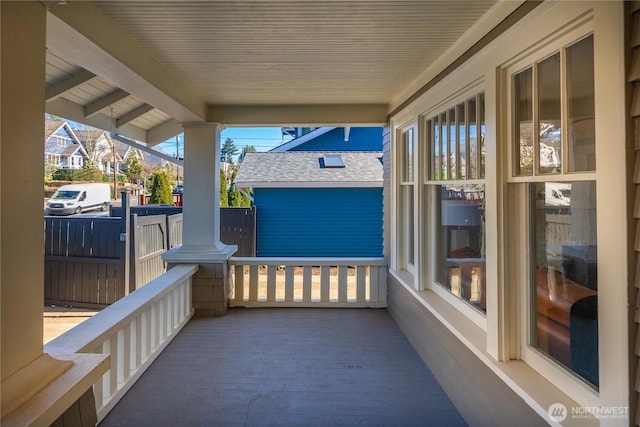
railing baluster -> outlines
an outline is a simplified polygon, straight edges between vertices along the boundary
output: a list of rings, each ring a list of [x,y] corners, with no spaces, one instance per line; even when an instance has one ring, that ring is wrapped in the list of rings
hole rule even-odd
[[[131,322],[124,327],[122,331],[122,342],[119,350],[122,354],[122,369],[121,377],[119,380],[119,389],[121,384],[123,384],[130,378],[131,372],[131,326]]]
[[[285,302],[293,302],[294,290],[294,272],[295,266],[287,265],[285,272]]]
[[[244,273],[245,265],[236,265],[234,269],[234,300],[239,302],[244,300]]]
[[[338,266],[338,300],[341,302],[347,302],[347,297],[348,275],[348,266]]]
[[[320,271],[321,293],[321,302],[325,303],[330,301],[330,267],[326,265],[322,265]]]
[[[275,301],[276,277],[277,270],[278,266],[276,265],[268,265],[267,284],[267,301],[271,302]]]
[[[119,333],[117,333],[111,337],[108,342],[109,348],[109,353],[111,357],[110,361],[111,361],[109,376],[109,383],[108,396],[110,397],[114,395],[117,390],[118,382],[118,369],[121,364],[121,355],[118,350],[118,337]]]
[[[371,306],[375,307],[377,305],[379,297],[379,284],[380,276],[378,267],[372,266],[370,269],[370,296],[369,301]]]
[[[366,278],[367,266],[358,266],[356,271],[357,279],[356,278],[357,284],[357,295],[356,300],[361,303],[366,301]]]
[[[254,302],[258,300],[258,291],[259,269],[259,265],[250,265],[250,280],[249,301]]]
[[[303,302],[312,302],[312,266],[304,266],[303,271]]]

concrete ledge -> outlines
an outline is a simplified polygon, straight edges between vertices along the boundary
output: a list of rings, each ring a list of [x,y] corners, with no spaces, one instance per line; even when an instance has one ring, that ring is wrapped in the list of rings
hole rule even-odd
[[[12,426],[51,425],[70,407],[84,395],[103,374],[107,372],[110,366],[109,355],[91,354],[55,355],[55,359],[45,353],[43,361],[37,363],[42,366],[50,365],[52,361],[60,362],[68,368],[58,375],[54,379],[15,408],[6,413],[4,397],[6,393],[8,399],[12,399],[15,393],[27,386],[20,387],[13,383],[8,391],[2,383],[3,402],[1,423],[3,427]],[[27,366],[22,374],[26,378],[31,375]]]

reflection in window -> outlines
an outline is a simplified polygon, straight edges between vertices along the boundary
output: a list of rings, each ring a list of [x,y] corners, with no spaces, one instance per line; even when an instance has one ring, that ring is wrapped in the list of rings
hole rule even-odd
[[[402,269],[412,270],[414,263],[414,155],[414,130],[411,128],[402,133],[400,140],[399,154],[400,160],[400,182],[398,195],[399,241],[399,255],[400,263],[399,267]]]
[[[596,198],[595,181],[582,182],[553,182],[531,183],[531,217],[533,222],[532,275],[531,302],[531,330],[530,345],[545,353],[592,384],[598,387],[597,259],[596,219]]]
[[[486,131],[485,108],[485,97],[484,93],[480,93],[477,98],[478,110],[477,115],[478,119],[477,136],[479,142],[480,156],[479,163],[480,161],[479,172],[477,178],[485,179],[485,166],[486,152],[485,137]]]
[[[474,98],[467,101],[467,109],[469,130],[468,135],[469,142],[468,177],[470,179],[478,179],[478,138],[476,112],[476,99]]]
[[[440,181],[475,179],[484,179],[485,150],[484,141],[485,128],[484,107],[484,95],[482,93],[446,111],[426,120],[426,137],[429,148],[427,152],[429,158],[427,164],[429,180]]]
[[[456,296],[470,303],[481,311],[486,312],[485,271],[485,217],[484,212],[485,206],[484,185],[442,185],[437,187],[436,207],[439,217],[437,221],[436,252],[436,281],[449,290]]]
[[[568,96],[568,116],[569,148],[571,154],[568,168],[570,172],[596,171],[595,142],[595,114],[593,40],[593,35],[585,39],[569,47],[567,52]]]
[[[560,51],[513,76],[513,120],[514,176],[527,176],[557,174],[569,172],[595,172],[595,128],[593,44],[592,35],[564,49],[565,56]],[[565,131],[567,141],[562,140]]]
[[[514,140],[516,147],[515,176],[529,176],[533,175],[533,168],[534,148],[532,123],[533,117],[532,104],[533,100],[532,89],[532,69],[528,68],[514,76],[514,98],[515,106],[514,113],[515,131]]]
[[[558,53],[538,64],[538,85],[539,137],[539,170],[540,174],[552,174],[561,172],[562,150],[561,130],[562,126],[561,123],[560,54]]]
[[[458,134],[458,155],[459,161],[456,168],[456,171],[458,179],[466,179],[467,175],[467,147],[469,143],[467,131],[467,126],[465,120],[466,115],[465,112],[465,105],[464,103],[457,106],[457,114],[458,120],[457,124]]]

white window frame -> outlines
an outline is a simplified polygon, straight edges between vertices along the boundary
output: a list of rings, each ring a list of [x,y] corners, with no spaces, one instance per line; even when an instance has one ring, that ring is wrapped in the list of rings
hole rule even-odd
[[[478,94],[485,92],[482,80],[477,80],[460,91],[438,103],[424,114],[420,118],[421,133],[419,146],[424,148],[420,155],[421,166],[420,171],[420,192],[423,196],[422,210],[424,214],[419,216],[423,224],[424,232],[420,244],[422,254],[423,272],[418,284],[419,290],[428,290],[432,291],[480,328],[486,331],[487,327],[487,315],[471,306],[464,300],[454,295],[445,288],[436,282],[435,278],[437,261],[435,251],[428,249],[434,246],[437,234],[436,225],[434,219],[436,215],[436,196],[433,189],[445,184],[461,185],[480,184],[485,185],[485,201],[487,185],[486,177],[481,179],[431,180],[429,175],[431,171],[431,159],[433,155],[427,143],[427,121],[443,112],[446,112]],[[488,311],[490,305],[489,300],[490,296],[486,295]],[[485,265],[489,265],[488,256]]]
[[[505,232],[514,237],[515,250],[505,254],[504,266],[508,266],[507,279],[515,284],[519,294],[511,310],[521,314],[517,318],[518,325],[511,335],[511,358],[521,359],[583,406],[593,407],[602,405],[606,402],[622,402],[619,389],[629,378],[624,378],[628,361],[620,360],[620,352],[606,352],[607,347],[625,348],[627,344],[627,325],[625,316],[610,316],[620,311],[619,300],[615,295],[618,291],[605,287],[603,283],[626,283],[626,268],[618,270],[607,266],[614,265],[626,265],[626,261],[615,257],[626,258],[626,246],[615,242],[621,236],[608,231],[607,223],[625,224],[624,216],[611,210],[611,188],[619,188],[618,197],[623,196],[625,187],[624,174],[617,173],[624,162],[624,156],[615,164],[608,152],[624,153],[624,132],[617,134],[621,143],[613,150],[607,149],[611,136],[611,123],[617,123],[616,108],[620,108],[619,99],[624,99],[617,78],[603,78],[598,72],[605,70],[602,60],[610,55],[607,51],[616,43],[607,38],[605,30],[598,32],[594,21],[587,16],[581,24],[568,29],[564,33],[549,38],[548,42],[503,66],[500,85],[506,94],[504,111],[508,113],[505,131],[506,161],[509,202],[504,212],[508,225],[504,228]],[[598,281],[601,285],[598,292],[599,358],[600,387],[598,392],[568,369],[528,344],[532,318],[531,312],[532,304],[529,290],[530,280],[528,251],[531,246],[529,239],[529,230],[532,225],[527,209],[528,183],[547,181],[596,181],[597,196]],[[514,176],[516,156],[513,134],[512,83],[512,79],[515,74],[594,33],[595,94],[596,102],[596,172],[568,173],[564,167],[563,173],[554,175]],[[563,138],[563,163],[567,161],[566,138]],[[616,106],[615,97],[604,95],[617,92],[619,98]],[[608,101],[613,108],[606,107]]]
[[[395,269],[399,271],[409,273],[415,281],[418,256],[417,248],[418,244],[418,205],[419,201],[416,192],[416,184],[419,173],[417,152],[418,130],[417,122],[397,130],[395,152],[398,160],[396,164],[396,199],[395,210],[396,220]],[[411,135],[411,147],[412,175],[410,180],[403,180],[405,172],[405,138]],[[405,209],[403,193],[408,188],[413,198],[413,208],[410,212]],[[408,261],[408,255],[411,250],[413,254],[413,262]],[[413,229],[409,230],[409,223],[413,223]]]

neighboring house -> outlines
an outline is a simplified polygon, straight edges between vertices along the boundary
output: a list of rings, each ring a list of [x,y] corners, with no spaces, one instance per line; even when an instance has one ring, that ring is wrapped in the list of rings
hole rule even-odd
[[[236,187],[252,191],[254,204],[257,208],[257,256],[382,257],[383,246],[382,237],[382,153],[378,151],[347,151],[351,148],[358,150],[381,150],[382,128],[354,128],[348,141],[344,138],[345,128],[320,128],[284,145],[290,151],[278,152],[283,146],[267,153],[247,153],[240,167],[235,181]]]
[[[142,163],[145,157],[144,153],[140,150],[119,141],[115,141],[115,149],[117,154],[124,163],[130,158],[135,157]]]
[[[44,156],[45,164],[64,169],[81,169],[85,161],[89,158],[87,153],[74,132],[66,121],[52,120],[45,120],[44,151]]]
[[[83,146],[88,154],[90,161],[94,162],[98,169],[104,173],[108,174],[113,173],[114,157],[114,153],[113,146],[114,142],[110,137],[108,132],[97,129],[85,129],[74,131]],[[118,169],[123,162],[121,155],[116,150],[115,159]]]
[[[303,133],[298,137],[279,146],[271,150],[271,152],[300,151],[324,151],[328,150],[339,151],[382,151],[382,127],[347,127],[343,128],[335,127],[322,127]],[[307,129],[305,128],[295,128],[298,129]]]

